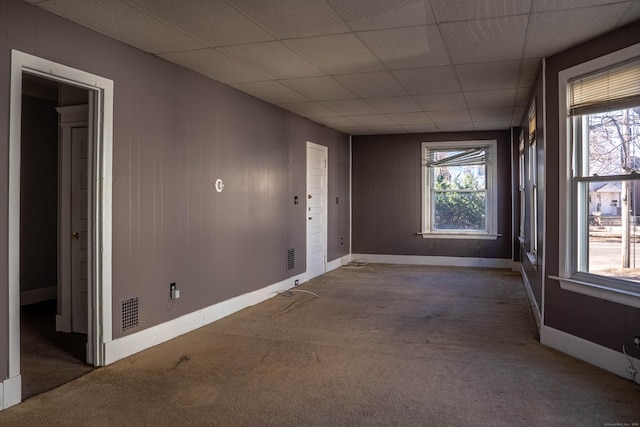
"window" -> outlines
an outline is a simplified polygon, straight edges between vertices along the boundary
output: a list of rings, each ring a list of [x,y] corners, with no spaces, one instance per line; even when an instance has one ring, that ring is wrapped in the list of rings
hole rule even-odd
[[[422,233],[423,237],[473,238],[496,238],[497,222],[496,159],[496,141],[478,141],[422,143],[424,164],[423,173],[423,220]]]
[[[536,102],[534,98],[528,114],[528,135],[529,157],[529,174],[528,174],[530,201],[530,241],[528,247],[528,256],[531,263],[537,266],[538,246],[538,175],[536,125]]]
[[[519,183],[520,211],[519,240],[521,244],[524,244],[526,240],[525,226],[526,222],[526,198],[525,187],[526,183],[525,172],[525,149],[524,132],[521,131],[519,139]]]
[[[560,205],[561,209],[560,277],[556,277],[566,289],[640,308],[640,154],[640,44],[560,72],[560,92],[561,112],[567,115],[561,121],[561,136],[566,135],[566,151],[561,150],[561,177],[566,177],[566,181],[561,181]]]

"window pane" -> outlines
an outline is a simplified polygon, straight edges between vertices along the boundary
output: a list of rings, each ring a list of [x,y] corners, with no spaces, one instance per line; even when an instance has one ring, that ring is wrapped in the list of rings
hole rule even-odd
[[[640,172],[640,108],[635,108],[587,115],[588,131],[588,141],[589,165],[587,174],[592,176],[621,175]]]
[[[484,191],[480,192],[473,191],[469,192],[449,191],[434,191],[433,195],[434,205],[434,213],[433,228],[436,230],[467,230],[482,231],[486,230],[486,195]]]
[[[478,190],[486,190],[486,174],[484,165],[476,165],[474,166],[442,166],[434,168],[435,178],[435,189]]]
[[[589,193],[583,204],[589,208],[589,214],[583,218],[588,218],[588,248],[582,249],[588,251],[585,257],[589,260],[580,271],[615,278],[620,278],[640,282],[640,181],[601,181],[580,184],[583,186],[588,185]]]

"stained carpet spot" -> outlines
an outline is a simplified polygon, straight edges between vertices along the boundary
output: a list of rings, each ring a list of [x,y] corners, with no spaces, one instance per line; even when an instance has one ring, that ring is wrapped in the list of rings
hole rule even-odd
[[[177,403],[182,406],[203,406],[212,403],[217,397],[218,392],[213,387],[205,385],[193,387],[177,394]]]

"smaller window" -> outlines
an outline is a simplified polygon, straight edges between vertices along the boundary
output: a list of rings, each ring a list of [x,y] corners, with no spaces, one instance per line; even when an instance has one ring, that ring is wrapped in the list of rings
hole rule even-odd
[[[422,143],[424,164],[423,173],[423,220],[422,233],[423,237],[474,238],[497,238],[496,141],[454,141],[454,142]]]

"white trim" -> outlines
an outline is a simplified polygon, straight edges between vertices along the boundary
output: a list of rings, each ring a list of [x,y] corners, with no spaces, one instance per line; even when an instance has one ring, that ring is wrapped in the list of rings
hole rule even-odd
[[[352,254],[353,234],[352,230],[353,224],[353,180],[353,169],[352,165],[353,161],[352,146],[352,137],[353,136],[349,135],[349,254]]]
[[[22,376],[19,375],[6,379],[0,382],[0,411],[1,411],[15,405],[19,404],[21,401],[21,377]]]
[[[627,370],[629,363],[628,357],[621,353],[599,345],[592,342],[553,328],[542,325],[540,332],[540,342],[543,344],[596,366],[627,379],[632,379],[631,375]],[[631,356],[636,368],[640,368],[640,360]],[[640,384],[640,374],[636,374],[636,383]]]
[[[371,263],[394,264],[421,265],[464,267],[495,268],[501,268],[512,269],[513,261],[509,259],[487,258],[459,257],[431,256],[407,255],[393,255],[371,254],[352,254],[350,259]]]
[[[306,274],[301,274],[255,291],[235,297],[144,330],[111,341],[105,344],[105,364],[109,364],[187,333],[223,318],[243,309],[262,302],[275,296],[279,292],[295,287],[295,280],[299,280],[299,285],[306,281]]]
[[[351,255],[349,254],[342,257],[336,259],[327,263],[326,273],[327,272],[329,272],[338,268],[350,262],[351,260]]]
[[[8,357],[9,377],[20,382],[20,322],[19,315],[20,293],[19,260],[20,246],[20,171],[22,74],[26,73],[83,88],[95,95],[95,104],[93,121],[96,125],[94,131],[93,142],[97,148],[94,159],[96,171],[91,184],[96,188],[97,204],[94,210],[94,218],[95,238],[93,243],[95,248],[92,268],[95,291],[95,297],[92,302],[93,314],[94,340],[89,343],[95,356],[94,365],[104,365],[102,354],[103,343],[111,340],[111,314],[112,218],[112,150],[113,120],[113,81],[99,76],[12,49],[11,54],[11,76],[9,126],[8,232],[7,277],[9,285],[8,294],[8,318],[9,340]]]
[[[640,308],[640,293],[629,290],[625,290],[618,288],[606,286],[571,278],[566,278],[555,276],[549,276],[549,278],[560,282],[560,287],[565,290],[589,296],[596,298],[613,302],[636,308]]]
[[[532,290],[531,285],[524,269],[521,264],[520,268],[520,272],[528,299],[534,315],[538,331],[539,333],[542,323],[542,319],[540,310]]]
[[[549,193],[547,190],[547,183],[549,182],[547,174],[547,153],[548,149],[547,126],[547,111],[546,78],[546,58],[543,58],[541,71],[542,75],[542,88],[543,94],[542,98],[543,112],[543,166],[544,178],[542,191],[545,196],[542,200],[543,224],[542,223],[543,249],[541,263],[541,299],[542,305],[540,313],[540,324],[544,325],[545,309],[546,281],[546,263],[545,258],[547,255],[547,238],[546,234],[547,226],[547,197],[549,197]]]
[[[558,73],[559,151],[559,237],[558,242],[559,248],[559,263],[558,276],[548,277],[560,281],[561,287],[566,290],[635,307],[640,307],[640,294],[624,289],[624,286],[608,286],[574,278],[573,243],[574,214],[571,185],[573,176],[572,169],[573,157],[570,130],[568,119],[569,106],[568,89],[569,81],[574,78],[640,56],[640,44],[636,44],[563,70]],[[546,274],[543,270],[543,281],[546,281]]]
[[[56,299],[57,295],[57,286],[56,285],[52,286],[46,287],[30,290],[20,292],[20,305],[22,306],[36,303],[51,300]]]
[[[519,273],[520,273],[522,268],[522,264],[521,262],[513,261],[511,266],[512,272]]]

